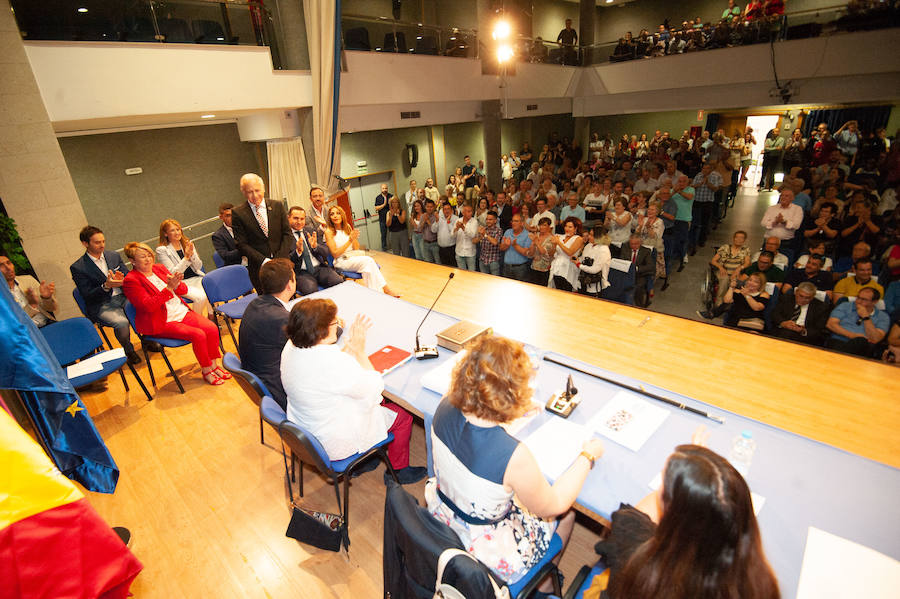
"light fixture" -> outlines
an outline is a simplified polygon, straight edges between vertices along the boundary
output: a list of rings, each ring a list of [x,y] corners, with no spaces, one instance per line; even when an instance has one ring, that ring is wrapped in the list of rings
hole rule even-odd
[[[204,119],[208,119],[215,118],[216,115],[214,114],[204,114],[206,115],[201,115],[200,119],[201,118]]]
[[[224,41],[224,37],[216,37],[217,41]]]
[[[774,175],[774,182],[777,183],[783,183],[785,175],[785,173],[783,172],[776,172]]]
[[[496,22],[492,35],[493,39],[498,41],[507,39],[511,33],[511,28],[508,22],[501,19]]]
[[[422,40],[423,38],[424,37],[420,35],[415,38],[418,40]]]
[[[79,7],[77,10],[78,13],[86,13],[88,12],[88,8],[84,7]]]
[[[497,49],[497,56],[498,62],[502,64],[513,58],[514,53],[513,48],[507,44],[501,44]]]
[[[607,4],[612,3],[613,3],[614,0],[606,0],[606,2]]]

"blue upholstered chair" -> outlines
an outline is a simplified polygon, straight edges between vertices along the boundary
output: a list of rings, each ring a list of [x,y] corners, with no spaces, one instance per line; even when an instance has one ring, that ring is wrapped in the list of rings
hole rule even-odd
[[[232,328],[231,322],[241,319],[246,308],[258,295],[254,292],[247,268],[241,265],[228,265],[214,270],[203,277],[202,284],[213,310],[213,314],[217,324],[219,315],[223,316],[236,349],[238,344]],[[220,338],[220,348],[224,351]]]
[[[305,462],[313,465],[317,470],[331,479],[334,487],[339,509],[344,509],[341,513],[349,531],[349,485],[353,470],[361,463],[372,457],[377,457],[383,461],[396,482],[397,478],[384,447],[394,439],[392,432],[387,437],[367,450],[337,461],[331,461],[318,439],[312,434],[295,423],[285,419],[278,426],[278,431],[281,438],[299,462],[298,488],[300,497],[303,497],[303,471]],[[343,478],[343,502],[342,504],[339,482]],[[349,538],[345,538],[345,544],[349,547]],[[268,396],[262,401],[271,400]]]
[[[39,329],[62,367],[65,367],[91,355],[109,353],[105,351],[96,351],[103,347],[100,337],[90,320],[86,318],[77,317],[49,324]],[[100,370],[69,379],[74,388],[79,388],[105,378],[114,372],[119,372],[126,391],[130,389],[121,368],[127,365],[149,401],[153,399],[132,365],[128,363],[127,358],[123,356],[104,361]]]
[[[221,268],[225,266],[225,264],[223,258],[217,253],[219,252],[214,251],[213,254],[213,261],[216,267],[217,268]]]
[[[136,309],[130,302],[126,302],[125,307],[125,314],[131,325],[140,338],[142,349],[151,379],[151,383],[156,386],[155,379],[147,347],[148,342],[154,342],[158,344],[164,361],[175,381],[180,393],[184,394],[184,388],[171,364],[165,351],[165,348],[175,348],[184,346],[190,343],[184,340],[138,334],[135,324]]]
[[[242,368],[242,364],[240,359],[237,355],[227,351],[223,356],[223,367],[232,374],[239,385],[254,403],[261,408],[261,403],[263,398],[271,395],[262,381],[253,373]],[[260,430],[260,443],[264,444],[263,427],[263,416],[261,410],[259,422]],[[272,425],[276,428],[283,418]]]
[[[104,330],[104,325],[98,320],[91,319],[87,316],[86,305],[82,296],[76,286],[73,290],[73,297],[81,313],[93,323],[98,329],[108,349],[112,349],[112,345]]]

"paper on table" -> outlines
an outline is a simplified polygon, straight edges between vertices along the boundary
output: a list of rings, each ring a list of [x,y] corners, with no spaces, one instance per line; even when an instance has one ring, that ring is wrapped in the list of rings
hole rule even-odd
[[[550,478],[555,480],[569,467],[579,454],[585,441],[592,437],[592,432],[588,427],[554,416],[523,441],[536,459],[542,472]]]
[[[66,374],[69,379],[73,379],[78,377],[97,372],[102,370],[102,362],[92,358],[71,365],[66,368]]]
[[[867,547],[813,527],[809,527],[796,598],[801,599],[826,599],[852,597],[864,597],[868,599],[892,599],[897,597],[897,590],[900,586],[900,562]]]
[[[615,442],[637,452],[666,419],[669,414],[668,410],[641,399],[634,393],[624,390],[620,390],[588,421],[587,426],[590,430],[595,431]]]
[[[754,514],[758,516],[766,500],[765,497],[751,491],[751,500],[754,512]],[[658,490],[662,483],[662,476],[661,472],[658,472],[652,481],[648,485],[653,491]]]
[[[445,395],[449,389],[452,371],[461,358],[466,354],[463,350],[454,356],[427,372],[421,377],[420,382],[422,386],[441,395]]]

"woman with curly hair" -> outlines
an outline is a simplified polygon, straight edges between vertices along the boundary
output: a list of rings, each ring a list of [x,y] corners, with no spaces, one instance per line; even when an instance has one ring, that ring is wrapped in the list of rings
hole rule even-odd
[[[584,443],[582,452],[565,472],[551,486],[541,472],[535,458],[526,446],[510,435],[503,427],[532,409],[530,381],[534,374],[533,366],[521,343],[486,334],[469,345],[452,374],[450,390],[435,412],[431,434],[435,477],[426,484],[425,495],[429,512],[454,530],[468,551],[508,583],[515,583],[546,554],[554,531],[566,544],[574,523],[574,512],[570,509],[595,461],[603,454],[603,444],[596,437]],[[545,580],[540,591],[550,591],[550,580]]]

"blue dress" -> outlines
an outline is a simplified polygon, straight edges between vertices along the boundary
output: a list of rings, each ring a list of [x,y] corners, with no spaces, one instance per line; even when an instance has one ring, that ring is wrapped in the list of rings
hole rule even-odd
[[[456,532],[468,551],[509,583],[515,583],[538,562],[546,551],[556,527],[556,521],[541,519],[516,503],[513,492],[504,488],[503,479],[509,461],[519,442],[499,426],[481,427],[468,422],[462,413],[445,398],[437,408],[432,425],[432,447],[435,476],[426,485],[425,496],[429,512]]]

